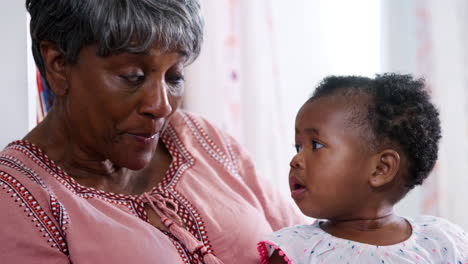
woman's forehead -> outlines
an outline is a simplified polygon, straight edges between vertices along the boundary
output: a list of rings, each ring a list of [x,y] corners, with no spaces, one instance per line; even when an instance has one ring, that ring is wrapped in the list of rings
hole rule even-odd
[[[163,50],[159,49],[158,46],[154,46],[144,51],[138,52],[125,51],[111,54],[104,56],[100,55],[98,51],[98,47],[95,45],[89,45],[82,48],[79,55],[79,62],[90,61],[99,61],[103,63],[111,63],[116,65],[120,64],[140,62],[146,61],[147,62],[163,63],[164,62],[174,64],[183,64],[187,61],[187,57],[185,53],[177,51]],[[164,57],[164,61],[160,59]]]

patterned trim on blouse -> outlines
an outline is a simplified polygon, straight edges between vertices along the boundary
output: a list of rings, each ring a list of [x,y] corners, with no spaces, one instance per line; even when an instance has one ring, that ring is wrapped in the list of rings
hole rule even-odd
[[[57,200],[55,196],[51,195],[50,194],[50,198],[51,210],[53,215],[59,225],[61,230],[65,233],[67,226],[69,217],[67,212],[64,206]]]
[[[22,173],[28,177],[31,180],[35,182],[45,189],[47,189],[47,187],[42,180],[37,174],[36,172],[26,167],[22,162],[15,158],[9,155],[0,155],[0,165],[3,165],[9,167],[18,171]]]
[[[94,198],[100,199],[112,203],[125,206],[134,214],[138,216],[143,211],[143,207],[139,207],[128,195],[109,193],[89,187],[86,187],[79,184],[62,169],[36,146],[28,141],[16,141],[9,144],[6,149],[10,149],[19,151],[25,155],[52,176],[60,183],[73,193],[85,199]]]
[[[12,176],[6,172],[0,171],[0,187],[8,193],[14,200],[18,204],[20,208],[24,207],[24,211],[28,217],[32,217],[32,222],[39,230],[45,239],[52,247],[56,248],[68,256],[68,249],[64,235],[60,232],[61,228],[58,228],[49,218],[34,196],[29,192],[27,188]]]
[[[193,204],[183,195],[177,191],[176,187],[182,176],[190,168],[195,164],[195,160],[182,143],[175,129],[170,124],[163,135],[162,140],[170,153],[173,159],[170,167],[161,183],[158,186],[157,191],[177,204],[178,209],[177,213],[181,218],[186,227],[196,239],[203,242],[208,252],[214,254],[202,216]],[[193,257],[203,259],[200,255],[195,252]]]
[[[49,193],[52,213],[57,222],[64,237],[66,236],[65,230],[67,229],[66,224],[68,224],[68,215],[65,210],[65,209],[56,199],[53,195],[51,195],[49,190],[43,181],[35,171],[28,168],[19,160],[9,155],[3,154],[5,155],[0,155],[0,165],[6,166],[16,170],[21,173],[22,173],[28,178],[39,185],[45,190]]]
[[[239,173],[237,163],[234,161],[236,160],[230,144],[224,136],[225,143],[228,147],[228,154],[224,153],[213,141],[207,134],[200,123],[190,114],[180,112],[185,122],[191,130],[193,134],[200,144],[211,157],[220,164],[233,176],[243,182],[245,182]]]

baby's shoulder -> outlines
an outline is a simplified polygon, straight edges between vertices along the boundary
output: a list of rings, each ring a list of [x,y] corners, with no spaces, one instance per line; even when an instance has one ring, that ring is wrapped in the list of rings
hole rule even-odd
[[[467,233],[459,226],[443,218],[427,215],[422,215],[412,221],[412,225],[415,230],[412,231],[419,233],[417,234],[422,234],[439,235],[439,237],[453,236],[466,237]]]
[[[439,217],[424,215],[419,217],[412,221],[413,231],[417,236],[421,240],[427,240],[433,238],[441,243],[456,241],[459,243],[465,244],[468,248],[468,234],[459,226],[445,219]]]
[[[425,215],[419,217],[412,222],[413,230],[417,246],[440,253],[444,259],[454,259],[468,261],[468,234],[459,226],[445,219],[438,217]]]

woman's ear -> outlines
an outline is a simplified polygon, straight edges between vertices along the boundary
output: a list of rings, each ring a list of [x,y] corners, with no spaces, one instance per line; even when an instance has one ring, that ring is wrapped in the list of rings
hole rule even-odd
[[[374,170],[369,180],[370,185],[375,188],[381,187],[393,181],[397,175],[400,167],[400,155],[395,151],[391,149],[388,149],[376,154],[373,166]]]
[[[68,89],[68,83],[66,71],[67,67],[66,59],[64,55],[57,46],[56,44],[49,41],[40,41],[40,50],[44,63],[45,68],[46,76],[44,76],[47,80],[50,86],[50,88],[56,96],[62,96],[66,94]]]

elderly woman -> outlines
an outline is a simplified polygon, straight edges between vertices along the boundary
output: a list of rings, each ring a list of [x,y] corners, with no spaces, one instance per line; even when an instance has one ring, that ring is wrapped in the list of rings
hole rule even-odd
[[[178,110],[184,90],[184,67],[196,58],[200,51],[203,27],[199,4],[196,0],[27,0],[26,5],[31,17],[32,48],[36,63],[55,97],[52,109],[43,121],[21,140],[10,143],[0,154],[0,245],[0,261],[4,263],[257,263],[255,242],[264,234],[302,220],[284,200],[274,194],[267,184],[257,177],[250,158],[233,139],[198,116]]]

